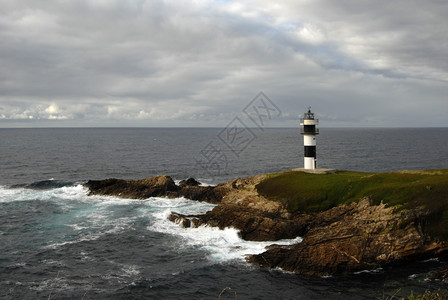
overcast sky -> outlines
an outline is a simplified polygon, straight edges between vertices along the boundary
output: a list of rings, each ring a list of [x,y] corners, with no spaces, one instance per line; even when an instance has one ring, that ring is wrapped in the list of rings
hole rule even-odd
[[[393,127],[448,126],[448,0],[421,1],[309,0],[276,1],[264,0],[199,0],[191,1],[169,0],[1,0],[0,5],[0,127],[85,126],[196,126],[219,127],[227,125],[262,90],[283,113],[271,120],[269,126],[298,127],[298,116],[304,113],[310,104],[323,126],[382,126]]]

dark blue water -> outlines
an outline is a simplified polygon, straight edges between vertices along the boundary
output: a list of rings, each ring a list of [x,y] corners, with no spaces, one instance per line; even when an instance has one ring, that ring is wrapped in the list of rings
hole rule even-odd
[[[340,277],[308,278],[276,270],[270,271],[246,264],[243,255],[261,252],[268,243],[246,242],[240,239],[236,230],[230,228],[223,231],[212,228],[184,229],[166,220],[170,212],[199,213],[212,209],[212,205],[180,199],[151,198],[144,200],[117,199],[111,197],[89,196],[81,184],[87,180],[112,177],[134,179],[163,174],[167,174],[178,180],[193,176],[207,183],[222,182],[233,178],[303,167],[303,145],[297,129],[275,129],[253,130],[250,140],[236,144],[222,138],[221,129],[0,129],[0,299],[217,299],[222,291],[221,299],[360,299],[381,298],[395,294],[404,296],[429,289],[447,288],[445,282],[424,280],[432,269],[446,267],[446,262],[440,260],[422,261],[403,266]],[[409,169],[448,168],[448,128],[429,129],[322,129],[317,141],[318,165],[322,167],[366,171],[391,171]],[[203,168],[205,160],[210,168]]]

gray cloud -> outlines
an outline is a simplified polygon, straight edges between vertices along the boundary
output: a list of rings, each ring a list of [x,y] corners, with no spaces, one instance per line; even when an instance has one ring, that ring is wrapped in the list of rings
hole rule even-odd
[[[446,57],[448,46],[446,34],[448,7],[443,1],[306,1],[284,1],[280,4],[265,0],[245,1],[217,1],[207,0],[185,1],[104,0],[81,1],[10,1],[0,2],[0,126],[224,126],[262,89],[283,111],[283,117],[275,122],[275,126],[297,126],[297,116],[310,104],[321,117],[321,123],[330,126],[448,126],[448,64]]]

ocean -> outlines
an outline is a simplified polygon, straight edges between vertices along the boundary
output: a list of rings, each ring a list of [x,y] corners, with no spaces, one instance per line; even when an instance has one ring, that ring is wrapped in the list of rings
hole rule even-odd
[[[263,252],[269,242],[249,242],[242,240],[234,228],[222,230],[207,227],[184,229],[166,219],[171,212],[196,214],[212,209],[213,205],[180,198],[173,199],[157,198],[138,200],[89,195],[83,184],[86,180],[111,178],[138,179],[165,174],[178,181],[192,176],[204,184],[215,184],[235,178],[286,170],[303,166],[303,142],[298,129],[284,128],[254,128],[242,139],[220,128],[51,128],[45,129],[0,129],[0,299],[384,299],[388,296],[403,296],[446,287],[446,282],[426,280],[428,273],[434,270],[448,267],[448,261],[438,258],[349,275],[320,278],[306,277],[278,270],[269,270],[245,263],[245,255]],[[448,168],[448,128],[321,128],[317,140],[317,167],[374,172]],[[286,244],[300,242],[298,238],[279,242]]]

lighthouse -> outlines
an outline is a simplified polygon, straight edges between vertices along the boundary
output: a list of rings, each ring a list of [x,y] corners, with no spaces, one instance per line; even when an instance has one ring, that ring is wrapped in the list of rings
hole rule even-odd
[[[318,119],[315,119],[314,115],[311,111],[311,107],[308,107],[308,111],[304,114],[303,118],[300,118],[300,123],[301,127],[300,132],[304,138],[304,168],[310,170],[315,170],[317,166],[316,151],[316,137],[319,133],[319,129],[315,128],[318,123]]]

